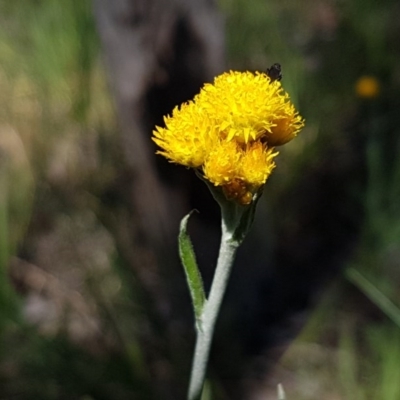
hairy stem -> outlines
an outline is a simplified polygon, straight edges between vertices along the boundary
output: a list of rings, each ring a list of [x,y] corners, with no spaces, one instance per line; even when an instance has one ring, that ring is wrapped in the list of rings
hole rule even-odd
[[[210,292],[208,299],[205,304],[201,317],[201,323],[199,329],[197,329],[197,336],[191,374],[191,378],[189,388],[188,400],[198,400],[201,396],[212,339],[213,334],[216,321],[227,285],[238,245],[238,242],[232,240],[232,234],[227,229],[224,218],[222,220],[222,235],[217,265]]]

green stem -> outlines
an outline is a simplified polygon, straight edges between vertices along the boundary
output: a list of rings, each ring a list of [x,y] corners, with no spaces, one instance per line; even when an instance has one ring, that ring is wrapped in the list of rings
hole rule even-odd
[[[192,366],[191,377],[188,396],[188,400],[198,400],[201,394],[205,377],[206,370],[215,324],[220,308],[229,278],[231,270],[239,243],[232,239],[232,232],[227,228],[225,220],[223,216],[222,221],[222,233],[220,249],[216,269],[208,299],[205,303],[201,317],[201,328],[197,330],[196,344]]]

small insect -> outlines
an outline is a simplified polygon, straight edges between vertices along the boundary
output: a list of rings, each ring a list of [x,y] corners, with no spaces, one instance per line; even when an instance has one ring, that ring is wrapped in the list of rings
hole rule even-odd
[[[270,78],[271,80],[271,82],[276,81],[276,80],[279,81],[282,79],[281,65],[279,63],[275,63],[269,68],[267,68],[266,73]]]

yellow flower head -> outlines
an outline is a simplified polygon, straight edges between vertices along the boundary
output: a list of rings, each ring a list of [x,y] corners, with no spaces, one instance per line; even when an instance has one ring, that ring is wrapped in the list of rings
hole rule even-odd
[[[171,116],[164,117],[165,128],[157,126],[153,133],[153,141],[162,149],[157,153],[163,155],[171,161],[183,165],[196,168],[204,164],[206,158],[213,147],[213,143],[218,139],[218,133],[215,126],[206,113],[198,107],[192,102],[182,104],[180,108],[175,107]]]
[[[227,198],[232,199],[241,204],[250,204],[253,196],[266,181],[275,165],[273,159],[278,153],[274,151],[274,146],[285,144],[296,136],[304,125],[304,121],[295,109],[288,96],[284,91],[279,81],[273,81],[264,73],[230,72],[218,76],[212,84],[206,84],[192,101],[174,109],[172,115],[165,118],[165,128],[157,127],[153,134],[153,139],[160,148],[158,152],[173,162],[200,169],[206,179],[216,186],[221,186]]]
[[[376,97],[379,95],[380,89],[380,84],[378,80],[373,76],[369,76],[367,75],[359,78],[356,83],[355,88],[356,93],[359,97],[367,99],[371,99]]]

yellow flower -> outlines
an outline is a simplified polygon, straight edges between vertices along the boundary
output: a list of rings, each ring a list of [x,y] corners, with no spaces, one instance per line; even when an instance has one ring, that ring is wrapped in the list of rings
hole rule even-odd
[[[265,138],[271,141],[271,145],[283,144],[295,137],[304,124],[303,119],[296,112],[288,97],[284,92],[279,81],[273,81],[265,74],[259,73],[253,74],[249,72],[229,72],[216,77],[214,84],[206,84],[195,99],[196,103],[207,111],[212,118],[217,122],[219,130],[228,141],[234,139],[239,142],[246,143],[250,141]],[[279,121],[290,118],[290,133],[279,128]]]
[[[163,155],[172,162],[199,169],[210,182],[222,188],[227,198],[242,204],[250,204],[254,195],[266,181],[275,166],[273,159],[278,154],[273,147],[284,144],[296,137],[305,122],[295,109],[288,96],[284,91],[279,81],[273,81],[264,73],[230,72],[218,76],[212,84],[206,84],[194,100],[174,109],[172,115],[165,118],[165,127],[156,127],[152,138],[161,149],[157,152]]]
[[[275,166],[273,159],[278,153],[273,151],[273,148],[267,149],[265,144],[258,141],[243,146],[232,141],[225,141],[215,148],[206,161],[203,168],[204,174],[214,185],[222,187],[227,198],[234,200],[243,205],[251,203],[253,196],[266,181]]]
[[[366,75],[361,77],[360,77],[356,83],[355,88],[356,93],[359,97],[363,98],[370,99],[374,98],[378,96],[380,91],[380,86],[379,82],[375,77]]]
[[[215,126],[206,113],[204,112],[192,102],[182,104],[180,108],[175,107],[171,116],[164,117],[165,128],[157,126],[153,133],[153,141],[162,149],[156,153],[163,155],[171,161],[180,164],[190,167],[200,167],[204,162],[218,136]]]

